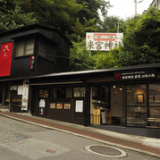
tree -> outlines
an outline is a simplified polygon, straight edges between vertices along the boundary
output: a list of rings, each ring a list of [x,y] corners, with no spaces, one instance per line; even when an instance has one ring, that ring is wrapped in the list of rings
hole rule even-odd
[[[85,70],[92,70],[94,67],[94,63],[95,65],[94,58],[93,60],[92,56],[89,55],[89,51],[87,50],[86,49],[86,43],[84,38],[83,41],[78,43],[77,42],[73,42],[73,48],[71,48],[70,55],[70,68],[72,71]]]
[[[11,3],[8,2],[12,2],[10,1],[3,0],[1,1],[0,1],[3,7],[4,8],[0,7],[0,14],[1,18],[0,27],[0,31],[4,31],[9,29],[13,29],[29,24],[36,22],[36,18],[33,18],[33,13],[29,13],[25,14],[21,9],[19,1],[18,0],[16,4],[16,1],[12,1],[13,2]]]
[[[97,31],[98,29],[97,25],[95,25],[95,19],[91,19],[87,20],[86,19],[84,16],[85,23],[84,25],[80,23],[80,21],[78,17],[75,24],[76,25],[72,27],[73,29],[74,34],[73,34],[69,37],[76,42],[80,42],[82,38],[82,40],[83,40],[86,34],[86,32]]]
[[[107,14],[108,10],[110,7],[110,3],[108,1],[104,0],[76,0],[77,3],[83,5],[83,7],[78,13],[76,16],[76,18],[79,18],[80,22],[80,23],[84,24],[85,23],[84,18],[85,16],[86,20],[92,19],[96,19],[96,23],[98,22],[99,24],[100,20],[100,14],[99,14],[100,12],[102,16],[108,15]]]
[[[68,33],[71,29],[71,26],[74,24],[75,20],[75,15],[82,9],[83,5],[77,4],[75,0],[35,0],[24,0],[22,7],[25,12],[34,12],[34,15],[40,23],[47,25],[52,25],[58,27],[60,27],[63,32],[68,31]]]
[[[117,32],[119,26],[119,32],[121,33],[125,33],[126,28],[127,24],[125,20],[124,22],[124,20],[119,18],[115,16],[112,16],[108,17],[110,16],[105,16],[103,21],[101,21],[100,26],[101,33],[102,32]]]
[[[160,62],[160,28],[160,12],[155,8],[151,8],[144,14],[140,16],[135,17],[129,21],[127,28],[126,33],[123,40],[123,45],[119,50],[119,54],[118,52],[119,59],[123,66],[124,65],[133,65],[142,64],[155,63]]]
[[[95,65],[94,69],[103,69],[117,67],[119,66],[118,61],[118,60],[114,55],[112,52],[100,52],[102,53],[98,52],[100,53],[95,54],[93,57],[95,61]]]
[[[0,0],[0,11],[3,13],[8,13],[8,11],[16,9],[15,8],[15,6],[20,4],[20,0]]]

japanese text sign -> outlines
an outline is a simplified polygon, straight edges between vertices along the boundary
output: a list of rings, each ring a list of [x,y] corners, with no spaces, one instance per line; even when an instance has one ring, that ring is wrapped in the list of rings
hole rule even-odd
[[[136,71],[128,72],[119,73],[115,73],[115,79],[116,81],[127,80],[138,80],[151,79],[156,78],[156,74],[155,70],[151,70],[147,69],[149,70]]]
[[[12,55],[13,42],[9,42],[11,43],[6,43],[1,45],[0,60],[0,76],[10,76],[11,69]]]
[[[95,33],[87,32],[86,35],[86,46],[87,50],[100,51],[110,51],[110,50],[118,47],[122,42],[123,37],[123,33]]]

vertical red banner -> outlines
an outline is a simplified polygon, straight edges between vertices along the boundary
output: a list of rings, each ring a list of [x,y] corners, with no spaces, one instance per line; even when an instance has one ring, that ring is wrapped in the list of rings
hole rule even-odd
[[[30,55],[30,65],[29,69],[32,70],[34,67],[34,63],[35,57],[32,55]]]
[[[6,43],[1,45],[0,60],[0,76],[10,76],[11,68],[12,56],[13,42],[9,42],[11,43]]]

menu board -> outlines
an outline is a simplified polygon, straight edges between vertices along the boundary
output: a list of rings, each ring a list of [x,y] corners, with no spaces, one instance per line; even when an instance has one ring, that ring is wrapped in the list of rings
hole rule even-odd
[[[71,104],[67,103],[64,104],[64,109],[71,109]]]
[[[83,111],[83,100],[76,100],[75,112],[77,112],[82,113]]]
[[[57,109],[63,109],[63,104],[61,103],[57,103]]]
[[[50,103],[50,109],[55,109],[56,107],[56,103]]]

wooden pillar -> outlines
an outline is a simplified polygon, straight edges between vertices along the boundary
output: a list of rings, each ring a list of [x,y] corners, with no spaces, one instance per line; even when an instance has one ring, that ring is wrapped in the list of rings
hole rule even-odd
[[[86,83],[85,90],[86,95],[85,93],[84,107],[84,126],[89,126],[90,124],[90,88]]]

